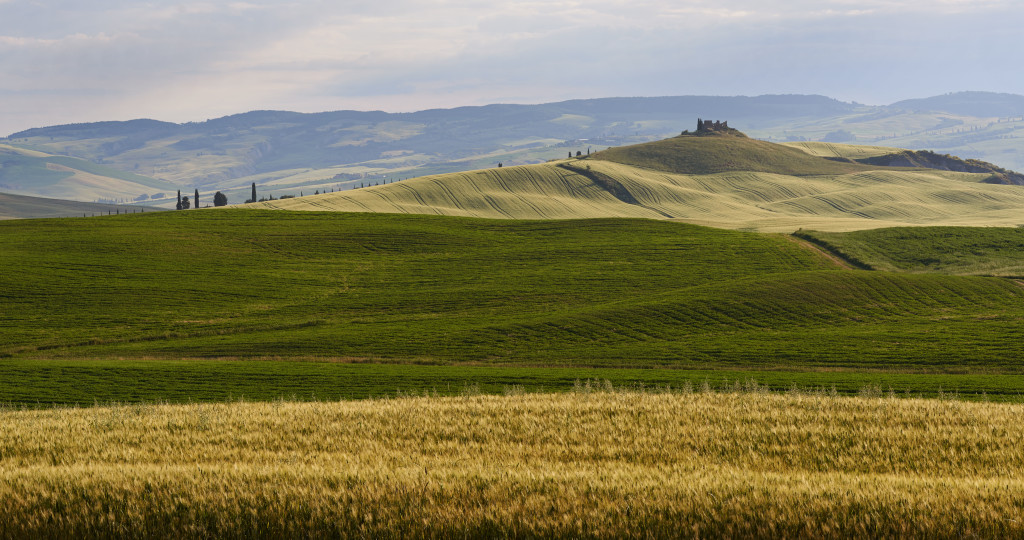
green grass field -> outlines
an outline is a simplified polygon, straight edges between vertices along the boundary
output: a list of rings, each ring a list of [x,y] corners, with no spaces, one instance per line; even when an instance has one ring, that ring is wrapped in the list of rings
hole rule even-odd
[[[0,325],[4,329],[0,352],[0,399],[19,403],[210,399],[244,396],[259,399],[287,396],[359,397],[398,391],[451,390],[475,383],[493,392],[506,385],[559,389],[580,377],[663,384],[752,378],[775,387],[833,385],[848,393],[870,383],[931,395],[943,389],[1016,396],[1020,363],[1024,288],[1010,279],[845,270],[817,252],[784,236],[737,232],[655,220],[516,221],[397,215],[230,210],[128,215],[82,220],[33,220],[0,223]],[[423,376],[377,375],[394,368],[354,361],[413,365]],[[502,366],[505,374],[469,370],[473,366]],[[912,379],[923,372],[934,379]]]
[[[999,374],[903,373],[892,371],[770,370],[742,369],[649,369],[570,367],[536,367],[481,365],[438,365],[355,363],[269,359],[101,359],[63,359],[13,360],[0,360],[0,406],[15,405],[22,407],[85,406],[121,403],[268,401],[280,399],[307,401],[328,401],[418,395],[505,394],[523,392],[561,393],[578,389],[580,385],[670,391],[707,386],[716,391],[748,390],[752,387],[777,392],[799,391],[858,395],[887,395],[890,391],[898,397],[946,397],[974,401],[982,400],[1024,402],[1024,374]]]
[[[831,233],[816,231],[801,231],[799,235],[861,266],[889,271],[1015,277],[1024,276],[1024,229],[989,227],[917,227],[913,228],[889,228],[840,233]]]

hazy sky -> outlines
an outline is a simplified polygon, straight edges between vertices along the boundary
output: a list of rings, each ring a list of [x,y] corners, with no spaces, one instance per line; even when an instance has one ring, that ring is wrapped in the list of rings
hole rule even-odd
[[[687,1],[607,0],[481,1],[455,0],[257,0],[229,2],[178,0],[0,0],[0,136],[31,127],[65,123],[146,117],[179,122],[205,119],[256,109],[312,111],[347,109],[402,111],[493,103],[532,103],[605,96],[712,95],[756,95],[770,93],[814,93],[873,105],[967,89],[1024,93],[1024,3],[1017,0],[701,0]]]

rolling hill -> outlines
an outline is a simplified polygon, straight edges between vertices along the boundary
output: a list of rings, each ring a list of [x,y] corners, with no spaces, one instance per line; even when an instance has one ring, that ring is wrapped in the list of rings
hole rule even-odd
[[[1015,226],[1024,221],[1024,187],[989,184],[995,172],[971,173],[921,168],[879,166],[853,161],[874,159],[883,154],[881,148],[844,145],[781,145],[739,136],[700,137],[683,135],[669,139],[600,151],[582,159],[569,159],[534,165],[496,168],[419,178],[352,190],[259,203],[252,208],[429,214],[506,219],[561,219],[607,217],[636,217],[677,220],[731,229],[788,232],[801,228],[838,231],[910,225],[938,224]]]
[[[37,196],[67,200],[129,203],[165,199],[170,200],[176,189],[171,183],[91,162],[84,159],[35,151],[8,145],[0,144],[0,191],[17,195]]]
[[[148,211],[163,211],[163,209],[150,207],[94,203],[24,196],[0,193],[0,220],[14,219],[67,217],[82,217],[129,213],[142,213]]]
[[[226,399],[232,392],[272,399],[289,392],[348,395],[354,385],[370,392],[395,391],[394,381],[439,380],[427,370],[331,367],[335,363],[380,363],[448,366],[433,373],[460,366],[502,366],[522,371],[459,371],[457,377],[528,381],[571,381],[572,372],[544,372],[549,368],[672,368],[698,370],[692,379],[758,371],[781,387],[821,380],[820,370],[841,370],[830,379],[848,387],[876,373],[926,373],[934,377],[984,370],[992,380],[972,379],[969,384],[992,393],[1016,392],[994,374],[1019,374],[1024,288],[1011,279],[849,270],[791,237],[741,232],[646,219],[527,221],[374,214],[228,210],[222,211],[160,212],[79,220],[25,220],[0,222],[0,290],[4,291],[0,313],[0,401],[124,399]],[[684,377],[630,372],[619,377]],[[930,388],[951,382],[924,377]],[[898,383],[919,387],[910,377]]]
[[[79,158],[100,165],[165,181],[164,191],[200,189],[201,193],[226,192],[232,202],[244,201],[252,181],[278,196],[344,189],[362,184],[491,167],[500,162],[509,165],[535,164],[565,156],[568,151],[594,150],[662,139],[690,126],[697,117],[727,119],[753,137],[774,142],[822,141],[844,142],[950,153],[968,159],[981,159],[1009,169],[1024,170],[1024,147],[1019,136],[1024,126],[1023,97],[975,92],[956,94],[884,106],[868,106],[816,96],[796,95],[737,97],[692,96],[579,100],[533,105],[496,105],[403,113],[341,111],[307,114],[282,111],[257,111],[186,124],[141,120],[44,127],[15,133],[0,142],[26,150]],[[27,195],[63,197],[67,194],[36,191],[5,190]],[[124,190],[125,195],[153,194],[145,190]]]

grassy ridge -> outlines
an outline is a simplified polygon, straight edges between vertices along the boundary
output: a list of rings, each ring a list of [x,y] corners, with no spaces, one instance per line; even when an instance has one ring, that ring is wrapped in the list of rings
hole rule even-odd
[[[762,172],[782,175],[801,176],[839,175],[873,170],[864,165],[827,160],[796,148],[738,136],[726,135],[701,137],[688,134],[659,141],[607,149],[594,154],[590,159],[608,161],[663,172],[700,175],[739,171],[748,172]]]
[[[1020,537],[1024,526],[1016,517],[1024,487],[1020,405],[878,398],[863,399],[794,394],[684,392],[672,394],[601,391],[559,395],[399,399],[341,403],[289,403],[106,407],[36,411],[0,410],[0,536],[11,537],[522,537],[677,538],[683,530],[701,537]]]
[[[246,208],[448,215],[500,219],[566,219],[608,217],[635,217],[678,220],[724,228],[788,233],[800,228],[839,231],[896,226],[937,224],[1017,226],[1024,209],[1024,191],[1018,186],[982,184],[991,174],[972,174],[924,169],[879,167],[827,160],[790,147],[737,137],[681,137],[658,142],[601,151],[588,158],[527,166],[499,168],[418,178],[391,184],[255,204]]]
[[[655,220],[506,221],[377,214],[258,212],[237,210],[149,214],[80,220],[39,220],[0,223],[0,324],[4,328],[0,369],[9,388],[0,392],[0,400],[33,402],[23,389],[36,388],[37,399],[61,401],[184,399],[224,399],[225,393],[263,398],[290,394],[364,397],[397,390],[468,384],[564,387],[572,376],[560,375],[551,383],[539,369],[495,378],[437,370],[409,383],[337,383],[350,368],[283,365],[186,362],[179,373],[159,363],[184,358],[288,359],[447,365],[555,366],[569,368],[682,368],[706,377],[704,370],[798,371],[789,375],[749,375],[774,386],[832,384],[853,392],[866,382],[859,374],[823,379],[799,373],[824,369],[927,373],[1020,373],[1024,289],[1013,281],[996,278],[893,274],[843,270],[824,257],[784,237],[712,229]],[[874,379],[866,381],[930,394],[940,387],[1013,395],[1018,382],[934,380],[924,386]],[[593,375],[619,382],[648,381],[645,375]],[[657,381],[668,385],[695,378],[682,373]],[[92,381],[79,392],[67,389],[67,380]],[[113,384],[125,384],[124,391],[103,390]],[[56,359],[81,365],[46,364]]]
[[[798,149],[814,156],[830,158],[843,158],[853,160],[858,160],[892,154],[901,152],[903,149],[891,147],[849,144],[821,142],[788,142],[781,145]]]
[[[920,272],[967,275],[1024,276],[1024,228],[918,227],[914,228],[890,228],[840,233],[831,233],[816,231],[801,231],[800,235],[862,264],[885,271]]]

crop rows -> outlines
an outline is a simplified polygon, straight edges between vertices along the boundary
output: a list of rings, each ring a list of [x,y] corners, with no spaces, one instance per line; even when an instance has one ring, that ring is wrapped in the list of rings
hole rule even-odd
[[[941,224],[1016,226],[1024,200],[1015,187],[979,183],[979,175],[924,169],[874,168],[858,164],[840,163],[809,156],[796,149],[791,149],[793,162],[777,171],[747,170],[709,170],[704,173],[682,173],[670,164],[662,166],[641,159],[632,165],[602,159],[603,151],[592,159],[447,174],[338,193],[261,203],[260,208],[295,210],[432,214],[501,219],[563,219],[613,217],[670,218],[727,228],[788,232],[801,228],[841,231],[890,226]],[[602,175],[620,186],[622,198],[587,176]]]
[[[12,375],[0,379],[0,400],[23,403],[161,400],[228,398],[201,383],[212,379],[191,367],[180,374],[157,368],[159,361],[227,358],[521,367],[785,370],[795,373],[781,385],[801,384],[802,372],[822,369],[928,373],[1020,374],[1024,289],[1012,279],[845,271],[819,254],[784,238],[649,220],[501,221],[443,217],[297,212],[203,212],[134,215],[88,220],[39,220],[0,224],[0,327],[0,369]],[[308,392],[261,379],[299,376],[260,367],[265,373],[219,379],[229,394],[264,399],[290,394],[362,397],[393,392],[405,384],[382,384],[370,390],[310,382]],[[46,361],[83,361],[73,380],[97,382],[68,390]],[[122,376],[104,370],[95,359],[140,361]],[[459,386],[466,380],[453,376],[409,387]],[[1010,395],[1016,390],[995,382],[973,390]],[[896,388],[932,393],[940,382],[919,390],[912,384]],[[604,375],[611,380],[629,382],[631,375]],[[499,391],[505,381],[495,381],[490,391]]]
[[[696,390],[674,394],[623,392],[583,385],[570,394],[393,399],[342,403],[242,403],[211,405],[146,405],[36,411],[0,411],[0,537],[212,537],[351,536],[423,537],[480,536],[665,537],[691,536],[874,537],[1014,537],[1024,534],[1024,523],[1016,519],[1024,493],[1023,406],[883,398],[839,398],[816,394],[713,393]]]
[[[906,272],[972,275],[1024,276],[1024,228],[929,227],[876,229],[846,233],[830,233],[815,231],[802,231],[800,235],[849,259],[856,259],[864,265],[881,270]]]

